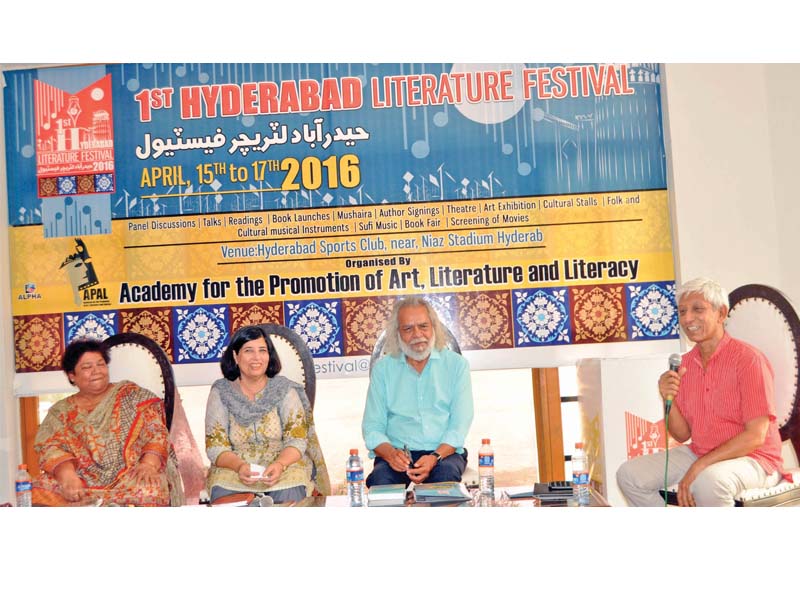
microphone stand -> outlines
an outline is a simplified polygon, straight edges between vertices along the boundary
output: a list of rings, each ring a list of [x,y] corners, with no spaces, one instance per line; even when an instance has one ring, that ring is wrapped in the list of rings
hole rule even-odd
[[[669,430],[668,425],[669,415],[672,403],[672,399],[668,397],[665,404],[665,461],[664,484],[664,506],[668,508],[668,471],[669,449]]]

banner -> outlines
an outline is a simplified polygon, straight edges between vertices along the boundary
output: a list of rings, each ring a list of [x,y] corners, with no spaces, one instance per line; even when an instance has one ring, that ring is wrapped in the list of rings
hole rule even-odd
[[[574,362],[579,356],[651,352],[654,343],[678,339],[658,71],[657,64],[134,64],[67,67],[5,72],[4,100],[16,372],[57,371],[63,346],[79,336],[103,338],[121,331],[143,332],[161,345],[176,366],[217,362],[234,331],[247,323],[276,322],[290,326],[308,342],[321,376],[366,374],[371,352],[397,297],[420,293],[431,301],[466,353],[476,351],[480,368]]]

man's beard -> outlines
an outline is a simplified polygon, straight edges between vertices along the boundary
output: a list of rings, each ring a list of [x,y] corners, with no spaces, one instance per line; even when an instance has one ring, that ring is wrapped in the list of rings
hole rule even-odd
[[[399,344],[401,349],[404,354],[413,360],[420,361],[427,359],[430,355],[432,350],[434,347],[436,339],[435,332],[432,332],[429,340],[425,340],[424,338],[415,338],[407,345],[400,337]],[[412,346],[421,342],[427,342],[427,345],[424,350],[418,352],[412,349]]]

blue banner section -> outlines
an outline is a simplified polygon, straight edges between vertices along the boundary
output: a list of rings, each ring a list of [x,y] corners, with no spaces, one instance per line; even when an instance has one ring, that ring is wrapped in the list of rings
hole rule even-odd
[[[91,191],[109,192],[111,219],[192,214],[421,202],[667,188],[659,87],[660,76],[658,64],[585,65],[518,64],[126,64],[5,72],[5,121],[10,225],[42,224],[64,236],[60,219],[79,205],[68,202],[63,210],[43,209],[43,196],[68,196],[76,182],[61,178],[46,195],[36,163],[37,143],[34,79],[73,94],[106,75],[112,76],[114,171],[100,164]],[[93,213],[90,225],[99,233],[108,232],[108,216]],[[100,209],[109,202],[105,193],[92,202]]]

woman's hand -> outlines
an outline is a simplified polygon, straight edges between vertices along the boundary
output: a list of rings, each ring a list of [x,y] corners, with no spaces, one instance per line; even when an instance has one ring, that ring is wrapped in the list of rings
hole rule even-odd
[[[276,461],[268,466],[265,470],[263,477],[266,481],[267,484],[271,485],[277,482],[280,478],[283,473],[286,469],[283,463]]]
[[[246,462],[242,462],[237,471],[238,476],[241,482],[247,485],[251,485],[259,481],[258,473],[251,471],[250,464]]]
[[[160,468],[149,462],[142,460],[136,466],[133,471],[134,481],[139,485],[154,486],[159,484],[161,476]]]
[[[77,473],[75,468],[75,464],[71,459],[60,464],[54,469],[53,474],[60,487],[62,495],[67,502],[74,503],[81,501],[88,493],[85,483]]]
[[[62,495],[67,502],[73,503],[81,501],[86,496],[87,492],[85,485],[82,479],[74,472],[64,474],[60,482],[61,492]]]

